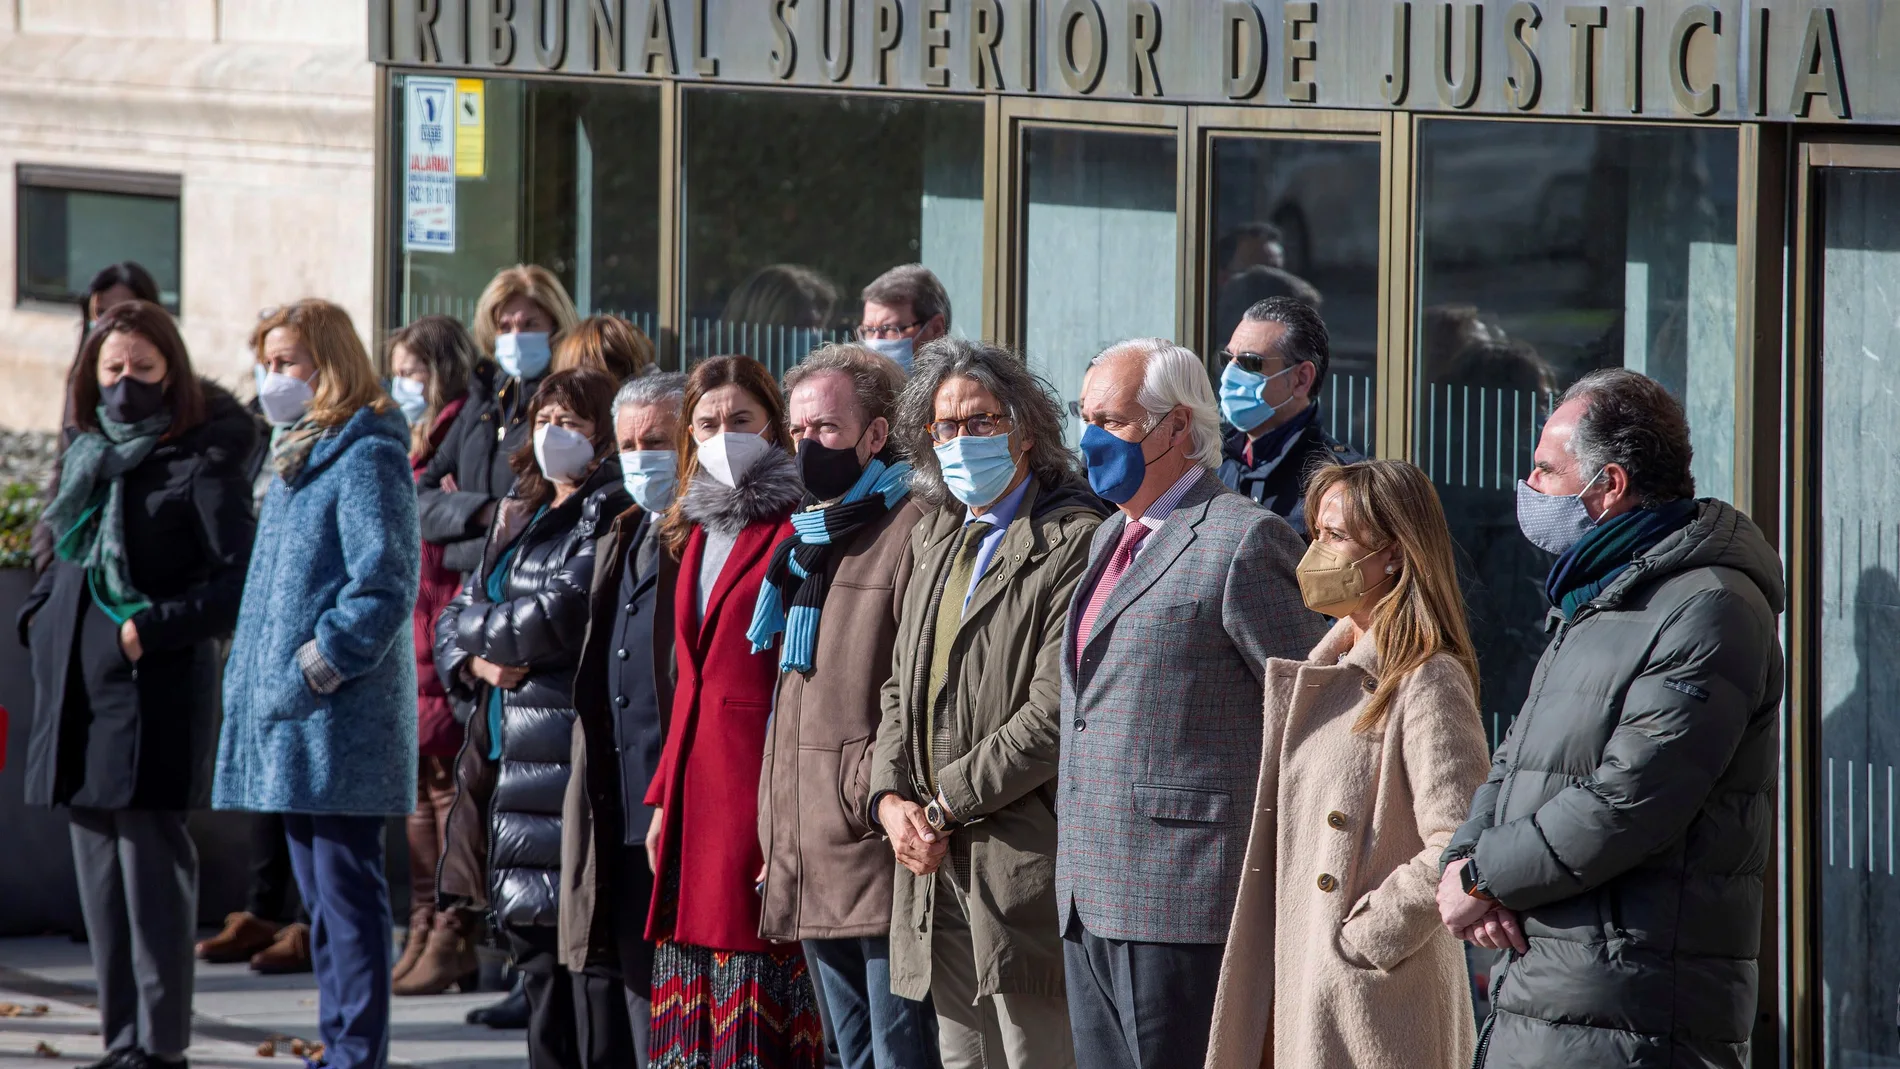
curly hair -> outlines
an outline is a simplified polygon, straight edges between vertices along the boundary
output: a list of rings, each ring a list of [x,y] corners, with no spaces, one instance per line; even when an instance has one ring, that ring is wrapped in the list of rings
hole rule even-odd
[[[1661,383],[1637,372],[1622,368],[1605,368],[1584,376],[1564,392],[1559,405],[1580,398],[1588,399],[1567,447],[1581,463],[1581,471],[1593,473],[1614,462],[1627,472],[1632,495],[1640,508],[1696,497],[1696,485],[1691,466],[1693,454],[1690,432],[1683,406]]]
[[[898,417],[892,438],[913,466],[912,490],[923,503],[935,507],[953,500],[943,480],[929,428],[935,417],[937,391],[951,378],[968,378],[992,394],[1012,418],[1012,434],[1029,440],[1028,467],[1045,488],[1081,478],[1079,461],[1063,442],[1061,409],[1051,384],[1032,371],[1019,353],[993,344],[946,336],[929,342],[918,351],[908,383],[898,402]]]

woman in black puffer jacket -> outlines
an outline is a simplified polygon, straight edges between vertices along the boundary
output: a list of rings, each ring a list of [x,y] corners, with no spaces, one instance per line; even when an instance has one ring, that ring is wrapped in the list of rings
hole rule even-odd
[[[597,528],[630,506],[614,450],[611,405],[617,383],[600,370],[578,369],[549,375],[530,402],[532,440],[514,454],[515,488],[499,507],[478,568],[438,619],[435,646],[438,674],[454,698],[475,703],[457,770],[458,794],[450,810],[438,894],[440,906],[487,906],[514,954],[530,1004],[529,1045],[531,1067],[631,1065],[631,1033],[617,980],[569,974],[557,962],[557,915],[562,803],[568,777],[573,723],[572,678],[586,625]]]

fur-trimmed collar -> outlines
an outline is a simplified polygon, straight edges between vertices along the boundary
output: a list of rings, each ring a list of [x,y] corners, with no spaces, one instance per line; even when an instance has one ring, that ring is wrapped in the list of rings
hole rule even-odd
[[[710,532],[733,537],[752,523],[786,514],[804,498],[804,489],[791,456],[775,448],[746,470],[735,487],[727,487],[702,470],[693,477],[682,503],[682,512],[687,519],[706,528]]]

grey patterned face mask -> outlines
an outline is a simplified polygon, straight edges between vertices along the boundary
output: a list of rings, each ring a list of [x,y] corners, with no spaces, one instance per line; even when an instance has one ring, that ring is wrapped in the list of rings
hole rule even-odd
[[[1576,545],[1597,522],[1590,515],[1581,498],[1604,473],[1600,470],[1576,495],[1566,496],[1544,494],[1530,487],[1522,478],[1516,483],[1516,511],[1520,530],[1531,543],[1555,555],[1561,555]]]

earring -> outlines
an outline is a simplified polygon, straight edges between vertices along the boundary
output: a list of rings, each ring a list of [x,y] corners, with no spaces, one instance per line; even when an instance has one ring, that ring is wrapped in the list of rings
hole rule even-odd
[[[1388,564],[1385,568],[1385,574],[1390,575],[1395,574],[1396,570],[1396,565],[1392,564]]]

